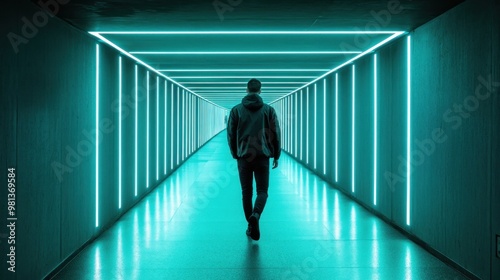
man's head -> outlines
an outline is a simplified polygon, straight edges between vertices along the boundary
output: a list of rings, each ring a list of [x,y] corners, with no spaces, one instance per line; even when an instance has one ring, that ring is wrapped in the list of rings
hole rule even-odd
[[[261,90],[261,83],[259,80],[255,79],[252,79],[248,82],[247,87],[247,93],[250,94],[260,94]]]

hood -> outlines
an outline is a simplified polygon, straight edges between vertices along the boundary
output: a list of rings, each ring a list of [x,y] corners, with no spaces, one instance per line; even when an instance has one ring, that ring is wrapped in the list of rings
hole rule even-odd
[[[242,102],[243,106],[252,111],[256,111],[260,109],[264,104],[262,99],[259,94],[247,94],[242,100]]]

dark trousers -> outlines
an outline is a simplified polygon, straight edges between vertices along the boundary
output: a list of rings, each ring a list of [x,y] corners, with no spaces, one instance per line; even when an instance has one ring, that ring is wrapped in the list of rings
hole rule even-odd
[[[269,173],[269,158],[265,157],[263,158],[254,158],[251,162],[244,158],[238,159],[238,168],[240,181],[242,189],[242,198],[244,211],[247,221],[254,211],[260,215],[263,211],[268,197]],[[253,186],[252,185],[254,176],[255,176],[257,195],[254,206],[252,207]]]

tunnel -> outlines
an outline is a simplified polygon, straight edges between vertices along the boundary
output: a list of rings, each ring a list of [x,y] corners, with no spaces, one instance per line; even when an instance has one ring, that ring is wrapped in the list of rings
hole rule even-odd
[[[500,20],[500,0],[381,0],[282,1],[242,0],[145,1],[21,0],[3,2],[1,53],[1,180],[0,241],[1,279],[380,279],[500,279]],[[269,163],[265,207],[249,216],[245,213],[242,158],[232,152],[232,141],[241,146],[241,110],[254,117],[257,113],[245,107],[247,97],[262,100],[264,120],[273,119],[273,132],[254,133],[248,141],[259,139],[277,146],[268,153],[264,145],[256,148]],[[260,182],[252,180],[252,200],[262,193]],[[258,95],[251,87],[252,78],[260,81]],[[261,124],[252,116],[252,127]]]

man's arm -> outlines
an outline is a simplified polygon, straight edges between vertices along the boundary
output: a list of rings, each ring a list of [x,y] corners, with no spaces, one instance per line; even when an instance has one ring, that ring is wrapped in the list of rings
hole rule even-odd
[[[227,124],[227,132],[228,142],[232,157],[237,160],[237,141],[236,137],[237,131],[238,122],[238,118],[235,107],[233,108],[230,113]]]

